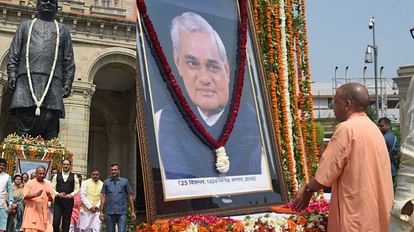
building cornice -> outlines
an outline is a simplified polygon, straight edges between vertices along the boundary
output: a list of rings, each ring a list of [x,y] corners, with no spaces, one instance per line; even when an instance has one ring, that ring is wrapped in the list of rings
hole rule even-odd
[[[66,25],[70,28],[73,40],[73,41],[94,44],[125,47],[132,49],[135,49],[136,28],[134,22],[121,16],[100,16],[81,13],[59,11],[56,16],[57,21]],[[34,7],[23,5],[18,5],[5,2],[0,0],[0,27],[0,31],[8,33],[14,33],[18,26],[22,21],[31,19],[35,17],[37,12]]]

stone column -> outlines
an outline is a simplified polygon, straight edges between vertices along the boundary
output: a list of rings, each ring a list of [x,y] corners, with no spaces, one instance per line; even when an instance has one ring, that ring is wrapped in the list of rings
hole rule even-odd
[[[2,112],[1,113],[2,104],[4,96],[5,89],[7,88],[7,75],[4,75],[3,72],[0,71],[0,116]]]
[[[73,92],[71,96],[64,100],[65,106],[65,119],[61,120],[60,127],[59,139],[66,147],[69,150],[74,153],[73,171],[80,174],[85,175],[87,170],[88,144],[91,100],[92,96],[95,91],[95,85],[91,83],[79,82],[74,81],[72,88]]]
[[[399,101],[400,109],[399,107],[400,117],[400,125],[404,125],[404,118],[405,118],[403,105],[404,107],[405,103],[405,102],[410,81],[414,74],[414,65],[409,65],[405,66],[400,66],[398,70],[397,71],[398,77],[393,78],[394,82],[397,84],[399,91]],[[401,133],[401,141],[405,141],[404,140],[407,134],[407,131],[405,131],[404,127],[400,127]]]
[[[136,177],[137,173],[136,164],[136,140],[135,131],[133,126],[128,127],[124,124],[113,123],[111,124],[109,123],[106,128],[108,137],[108,165],[115,163],[120,164],[121,176],[128,178],[129,181],[135,192],[136,189]]]

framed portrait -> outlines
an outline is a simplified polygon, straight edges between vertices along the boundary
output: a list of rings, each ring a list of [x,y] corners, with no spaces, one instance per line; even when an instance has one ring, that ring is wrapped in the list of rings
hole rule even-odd
[[[18,159],[18,172],[21,173],[27,173],[29,176],[29,178],[31,174],[36,172],[36,168],[40,166],[41,166],[45,167],[46,171],[46,175],[45,177],[46,179],[50,179],[51,173],[50,174],[50,169],[51,161],[39,160],[22,159]]]
[[[262,211],[275,204],[284,203],[287,199],[280,162],[278,158],[269,99],[258,53],[258,47],[254,36],[250,18],[247,27],[246,59],[244,65],[240,67],[239,44],[241,17],[238,0],[195,0],[187,1],[165,0],[145,1],[146,10],[145,15],[150,19],[155,33],[144,22],[140,13],[137,22],[137,67],[139,78],[137,86],[137,129],[143,172],[147,217],[148,221],[163,218],[199,213],[208,213],[218,215],[235,215]],[[226,171],[220,170],[216,151],[205,137],[205,132],[217,139],[224,135],[229,124],[233,125],[224,146],[228,162]],[[179,99],[165,71],[165,64],[171,71],[183,97]],[[154,48],[154,39],[158,40],[166,59],[162,60]],[[244,80],[241,88],[238,74],[241,68],[244,69]],[[206,130],[200,132],[194,125],[196,120]],[[237,117],[229,120],[234,114],[234,104],[238,102]],[[193,112],[192,118],[185,114],[185,110]],[[183,109],[182,100],[187,103],[187,109]],[[236,93],[241,90],[241,97]],[[251,17],[250,11],[246,17]]]

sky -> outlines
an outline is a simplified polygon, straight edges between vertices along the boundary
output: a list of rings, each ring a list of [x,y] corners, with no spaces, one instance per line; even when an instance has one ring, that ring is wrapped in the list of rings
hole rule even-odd
[[[312,79],[316,82],[331,82],[334,76],[336,66],[338,66],[337,78],[344,78],[346,66],[349,66],[348,77],[355,78],[363,78],[363,67],[367,66],[367,76],[374,77],[374,63],[364,64],[365,52],[368,44],[372,44],[373,38],[372,30],[367,27],[371,17],[375,16],[375,41],[378,48],[378,70],[384,65],[383,77],[390,78],[396,77],[398,67],[403,65],[414,64],[414,41],[409,32],[410,28],[414,27],[414,0],[306,0],[306,7],[309,47]]]

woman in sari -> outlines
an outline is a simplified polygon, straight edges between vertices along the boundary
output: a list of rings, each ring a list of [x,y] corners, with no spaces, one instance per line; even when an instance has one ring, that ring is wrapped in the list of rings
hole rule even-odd
[[[28,179],[29,181],[29,175],[26,173],[22,173],[21,176],[22,180],[21,184],[24,188],[24,184],[27,183]]]
[[[23,194],[22,177],[20,174],[16,174],[13,179],[13,192],[14,202],[10,211],[9,212],[7,226],[7,231],[14,232],[20,231],[20,230],[22,223],[23,212],[24,208],[23,201]]]

